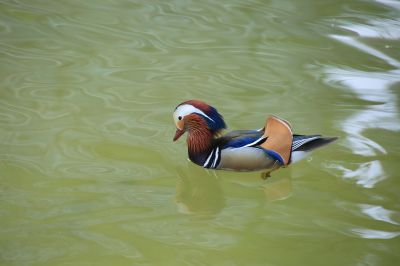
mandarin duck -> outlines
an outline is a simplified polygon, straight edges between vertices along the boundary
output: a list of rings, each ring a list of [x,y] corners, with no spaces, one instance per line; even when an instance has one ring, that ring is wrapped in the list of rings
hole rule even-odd
[[[288,165],[306,157],[313,150],[335,141],[338,137],[323,137],[320,135],[305,135],[293,134],[291,125],[286,120],[273,116],[268,117],[265,126],[258,130],[236,130],[223,135],[221,133],[226,127],[223,117],[218,112],[215,108],[199,100],[189,100],[178,105],[174,110],[173,117],[177,128],[173,141],[177,140],[186,132],[188,133],[187,137],[188,155],[190,161],[205,168],[244,171],[274,170]]]

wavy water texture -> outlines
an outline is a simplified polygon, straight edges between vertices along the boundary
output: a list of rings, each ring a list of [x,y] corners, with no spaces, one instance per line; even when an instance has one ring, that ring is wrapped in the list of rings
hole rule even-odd
[[[392,69],[384,71],[368,71],[346,68],[339,68],[331,66],[325,68],[324,72],[326,76],[325,81],[329,84],[338,84],[352,91],[358,98],[371,103],[363,110],[357,112],[349,117],[341,123],[342,130],[347,133],[346,142],[346,146],[351,148],[353,153],[367,157],[375,157],[378,153],[387,154],[386,149],[372,139],[365,136],[364,132],[371,129],[382,129],[396,132],[400,132],[400,119],[398,111],[399,107],[393,87],[400,82],[400,61],[367,44],[362,41],[370,38],[381,39],[399,39],[398,32],[400,28],[397,20],[368,20],[366,24],[353,24],[344,22],[340,27],[351,31],[358,35],[352,36],[330,35],[331,38],[342,43],[359,50],[368,56],[375,57],[387,63]],[[342,172],[343,177],[358,179],[357,183],[367,188],[372,188],[377,183],[385,179],[386,175],[380,161],[374,160],[360,164],[359,168],[355,170],[350,170],[342,166],[329,165],[328,167],[337,169]]]
[[[398,249],[394,243],[399,238],[398,182],[396,178],[400,124],[397,87],[399,82],[399,59],[396,54],[399,37],[398,2],[389,0],[365,1],[260,1],[195,1],[187,0],[159,1],[63,1],[12,0],[0,2],[0,261],[6,265],[290,265],[305,261],[310,265],[320,265],[330,261],[335,265],[386,265],[399,260]],[[174,128],[171,111],[181,102],[192,98],[203,99],[219,109],[230,129],[260,128],[268,115],[275,114],[291,121],[296,133],[341,136],[339,144],[317,151],[312,159],[274,173],[266,180],[260,179],[260,173],[244,173],[207,171],[188,162],[184,139],[173,144]]]

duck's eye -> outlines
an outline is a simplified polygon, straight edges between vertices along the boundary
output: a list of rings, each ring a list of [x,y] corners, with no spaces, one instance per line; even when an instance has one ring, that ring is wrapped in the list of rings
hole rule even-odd
[[[178,120],[182,120],[182,116],[178,116]]]

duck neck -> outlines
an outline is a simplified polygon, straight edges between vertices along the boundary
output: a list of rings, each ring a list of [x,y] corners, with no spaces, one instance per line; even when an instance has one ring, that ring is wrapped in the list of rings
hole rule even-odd
[[[207,128],[202,128],[193,128],[189,129],[188,134],[187,141],[189,157],[192,161],[198,164],[203,164],[212,148],[213,136],[212,132]]]

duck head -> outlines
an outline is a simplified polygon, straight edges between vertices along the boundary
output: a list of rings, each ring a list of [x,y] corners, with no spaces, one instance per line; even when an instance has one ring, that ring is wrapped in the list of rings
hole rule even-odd
[[[173,141],[177,140],[186,132],[188,132],[188,139],[187,137],[188,144],[199,143],[209,141],[223,129],[227,127],[222,117],[215,108],[199,100],[190,100],[182,103],[177,106],[173,114],[174,121],[177,129]],[[199,147],[203,145],[195,145]]]

